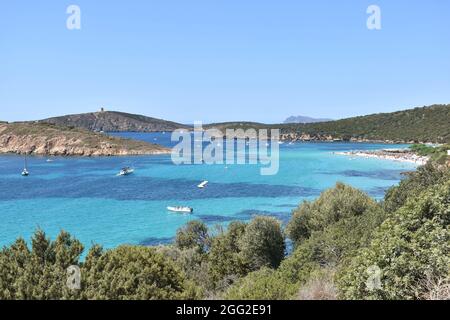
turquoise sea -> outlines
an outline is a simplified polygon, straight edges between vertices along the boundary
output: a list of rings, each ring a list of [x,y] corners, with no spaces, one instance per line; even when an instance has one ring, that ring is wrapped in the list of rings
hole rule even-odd
[[[209,225],[225,224],[233,220],[248,220],[255,215],[272,215],[285,222],[289,219],[291,211],[303,200],[315,198],[325,189],[341,181],[362,189],[375,198],[383,197],[385,190],[401,180],[401,172],[413,170],[416,165],[385,160],[357,158],[335,155],[338,151],[386,148],[381,144],[339,143],[297,143],[280,145],[280,172],[273,176],[260,176],[260,165],[173,165],[169,155],[157,156],[79,158],[55,157],[49,163],[45,157],[32,157],[28,159],[30,177],[22,177],[23,158],[11,155],[0,156],[0,246],[11,244],[19,236],[28,240],[37,227],[41,228],[54,238],[62,228],[79,239],[88,247],[94,242],[110,248],[123,244],[153,245],[170,242],[179,228],[191,219],[201,219]],[[171,146],[170,133],[122,133],[117,135]],[[183,215],[167,212],[166,207],[173,205],[186,205],[194,208],[194,215]],[[125,165],[132,165],[136,170],[134,174],[126,177],[116,177],[117,172]],[[203,180],[211,181],[204,190],[196,187]],[[389,148],[405,146],[388,145]]]

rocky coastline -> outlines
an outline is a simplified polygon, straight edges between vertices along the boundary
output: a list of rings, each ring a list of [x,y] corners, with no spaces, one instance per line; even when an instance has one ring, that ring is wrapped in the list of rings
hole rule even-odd
[[[54,156],[82,156],[86,157],[95,156],[115,156],[138,155],[146,155],[169,154],[170,149],[154,144],[108,136],[104,134],[91,132],[83,129],[62,127],[48,124],[26,123],[20,123],[4,124],[0,124],[0,153],[25,154],[31,155]]]

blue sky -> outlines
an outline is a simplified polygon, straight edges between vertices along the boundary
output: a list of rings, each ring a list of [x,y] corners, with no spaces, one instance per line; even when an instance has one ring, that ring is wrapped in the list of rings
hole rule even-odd
[[[13,0],[0,3],[0,120],[29,120],[65,114],[95,111],[102,105],[108,109],[141,114],[187,123],[199,120],[206,122],[240,120],[279,122],[291,115],[337,118],[380,112],[385,112],[437,103],[450,103],[450,0],[347,1],[323,0],[306,1],[292,0],[144,0],[114,1],[110,0],[34,1]],[[66,7],[76,3],[81,9],[81,30],[67,30],[66,25]],[[381,7],[382,30],[368,30],[366,9],[371,3]]]

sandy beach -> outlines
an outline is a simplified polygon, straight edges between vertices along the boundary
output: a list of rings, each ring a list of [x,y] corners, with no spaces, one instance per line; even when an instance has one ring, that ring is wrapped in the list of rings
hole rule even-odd
[[[408,149],[383,149],[381,150],[367,151],[357,150],[345,152],[336,152],[333,154],[340,155],[351,156],[356,157],[373,158],[389,160],[393,161],[406,162],[413,163],[417,165],[425,165],[429,161],[429,157],[421,156],[415,154]]]

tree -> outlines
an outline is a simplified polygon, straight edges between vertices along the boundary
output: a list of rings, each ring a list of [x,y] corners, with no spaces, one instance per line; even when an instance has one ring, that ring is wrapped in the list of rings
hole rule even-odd
[[[176,246],[181,249],[186,249],[195,248],[199,250],[199,252],[204,253],[207,251],[210,245],[210,237],[208,233],[208,229],[206,225],[201,221],[195,220],[196,221],[191,221],[177,231],[175,242]]]
[[[338,182],[335,187],[322,193],[319,198],[312,202],[304,202],[298,209],[294,211],[293,215],[286,229],[288,235],[293,242],[298,246],[301,242],[310,237],[313,232],[323,230],[328,226],[344,218],[362,215],[368,211],[377,209],[377,203],[364,192]]]
[[[85,298],[90,299],[135,300],[173,299],[196,298],[198,292],[193,284],[187,281],[184,275],[178,267],[171,261],[159,253],[157,253],[155,248],[132,246],[122,246],[115,249],[106,251],[99,256],[97,252],[88,256],[86,262],[86,266],[82,271],[86,274],[85,281],[85,288],[83,294]]]
[[[181,249],[172,245],[163,245],[156,247],[157,252],[162,254],[169,259],[174,262],[175,265],[180,268],[189,280],[198,285],[202,292],[202,297],[205,293],[214,289],[214,285],[211,283],[209,275],[210,271],[210,265],[206,254],[199,252],[197,248]]]
[[[409,198],[406,204],[384,221],[377,231],[369,247],[361,250],[357,256],[342,270],[338,278],[338,282],[342,297],[348,299],[418,299],[427,293],[428,288],[425,284],[429,278],[436,279],[449,279],[450,252],[450,237],[449,233],[450,211],[450,179],[445,184],[433,187],[423,192],[417,197]],[[375,288],[367,285],[375,267],[378,271],[379,283]]]
[[[272,217],[259,216],[255,218],[246,226],[244,235],[242,237],[239,242],[239,246],[243,258],[249,265],[252,270],[256,270],[264,266],[275,268],[278,266],[284,257],[285,251],[285,245],[283,232],[279,221]]]
[[[79,265],[79,259],[83,251],[83,246],[79,241],[73,238],[67,233],[63,231],[59,234],[55,241],[51,241],[42,230],[37,230],[32,239],[31,251],[23,239],[19,239],[10,247],[5,247],[0,253],[0,299],[38,299],[42,300],[53,299],[75,299],[79,297],[79,292],[71,290],[67,285],[67,268],[72,265]]]
[[[298,290],[298,286],[294,284],[288,283],[280,276],[280,273],[272,269],[265,267],[261,269],[253,272],[241,279],[234,285],[225,292],[224,298],[234,300],[284,300],[291,299],[294,294]]]
[[[407,178],[401,181],[399,185],[393,187],[388,190],[385,196],[384,208],[389,212],[393,212],[397,210],[405,204],[408,198],[417,197],[428,188],[434,186],[441,184],[450,179],[450,174],[449,170],[433,162],[430,162],[425,165],[418,168],[417,171],[410,173]]]
[[[241,254],[239,243],[244,235],[246,228],[246,224],[242,222],[232,222],[228,227],[226,232],[223,232],[213,238],[208,256],[208,260],[210,265],[209,276],[216,287],[223,288],[232,283],[237,279],[246,275],[250,270],[248,265],[244,260]]]

